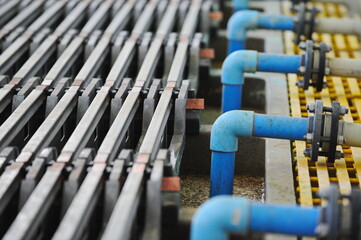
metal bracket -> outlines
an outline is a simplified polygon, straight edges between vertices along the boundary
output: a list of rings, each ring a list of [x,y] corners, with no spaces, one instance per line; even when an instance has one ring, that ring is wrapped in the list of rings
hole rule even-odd
[[[343,153],[335,150],[337,146],[339,137],[338,132],[339,120],[340,116],[343,116],[348,113],[348,109],[342,106],[341,107],[339,102],[333,102],[331,107],[323,107],[323,100],[317,100],[315,104],[311,104],[307,106],[308,113],[314,113],[314,116],[309,116],[308,121],[308,127],[307,134],[308,135],[304,136],[306,143],[311,144],[310,148],[306,148],[304,152],[305,156],[310,157],[312,161],[317,161],[318,156],[323,156],[328,157],[328,162],[333,162],[337,159],[344,157]]]
[[[306,90],[311,86],[315,87],[316,91],[321,91],[327,85],[324,81],[324,76],[329,73],[329,69],[326,66],[326,53],[330,51],[331,49],[327,44],[322,42],[318,45],[314,45],[312,40],[308,40],[299,44],[300,48],[306,52],[301,55],[301,65],[299,69],[299,75],[303,76],[302,80],[297,82],[296,85]]]

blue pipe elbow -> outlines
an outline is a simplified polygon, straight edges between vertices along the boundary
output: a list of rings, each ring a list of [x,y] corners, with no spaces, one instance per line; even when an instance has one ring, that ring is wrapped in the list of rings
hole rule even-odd
[[[212,151],[223,152],[236,152],[238,149],[238,137],[245,137],[253,135],[253,129],[254,117],[255,115],[253,111],[230,111],[221,115],[214,123],[212,128],[210,142],[211,142],[210,147]]]
[[[213,197],[219,195],[232,195],[233,191],[233,186],[235,159],[235,153],[238,149],[238,137],[245,137],[249,136],[275,138],[294,140],[302,140],[307,133],[307,126],[308,122],[307,118],[300,118],[285,116],[273,116],[260,114],[256,114],[252,111],[239,111],[230,111],[223,114],[216,120],[212,128],[210,142],[210,148],[212,151],[211,168],[210,179],[211,177],[210,196]]]
[[[235,198],[223,196],[219,196],[209,200],[200,207],[193,218],[191,228],[191,240],[227,240],[229,233],[245,234],[248,232],[274,233],[300,236],[317,237],[316,230],[320,220],[320,208],[302,208],[298,206],[289,206],[273,205],[257,203],[250,203],[246,198]]]
[[[270,29],[285,30],[293,30],[295,26],[295,22],[293,18],[288,16],[276,15],[268,15],[252,10],[245,10],[234,13],[229,20],[227,27],[227,35],[229,43],[228,50],[228,54],[229,54],[237,50],[241,50],[245,48],[245,43],[246,39],[247,31],[258,28]]]
[[[229,20],[227,26],[227,36],[229,43],[228,50],[228,54],[230,54],[235,51],[238,50],[244,49],[245,46],[246,36],[247,31],[251,29],[256,29],[258,24],[259,14],[261,14],[257,11],[249,10],[243,10],[245,11],[240,11],[233,14]]]
[[[223,85],[222,104],[222,111],[224,112],[232,110],[238,110],[241,106],[242,86],[244,82],[244,72],[255,72],[257,68],[257,55],[258,55],[256,51],[249,51],[245,50],[235,52],[229,55],[225,60],[222,67],[222,73],[221,80]]]
[[[297,73],[301,64],[301,56],[295,55],[271,54],[258,53],[257,51],[245,50],[241,50],[232,53],[226,58],[223,64],[221,80],[223,85],[222,104],[222,112],[241,109],[242,86],[244,83],[244,73],[247,72],[251,73],[258,71],[272,72],[289,73]]]
[[[248,200],[244,198],[235,198],[223,196],[219,196],[209,200],[200,207],[193,218],[191,228],[191,240],[228,240],[228,233],[246,233],[249,227],[250,211],[250,204]]]
[[[242,10],[250,8],[249,7],[249,1],[247,0],[232,0],[233,7],[235,12],[238,11]]]

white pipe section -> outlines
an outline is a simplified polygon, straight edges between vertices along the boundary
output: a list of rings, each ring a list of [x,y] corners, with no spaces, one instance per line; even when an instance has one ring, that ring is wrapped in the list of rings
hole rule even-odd
[[[316,18],[315,32],[324,33],[328,33],[335,34],[333,33],[342,34],[352,34],[357,35],[361,38],[361,20],[348,18]]]
[[[346,77],[361,78],[361,59],[357,59],[339,58],[329,58],[328,57],[326,65],[328,69],[329,68],[330,72],[326,75],[337,76]]]
[[[348,146],[361,147],[361,124],[354,123],[350,122],[344,122],[343,120],[343,127],[344,145]]]

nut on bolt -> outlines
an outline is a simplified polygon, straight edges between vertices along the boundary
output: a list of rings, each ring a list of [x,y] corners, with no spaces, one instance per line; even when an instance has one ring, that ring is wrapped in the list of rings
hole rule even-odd
[[[315,104],[308,104],[307,107],[307,111],[311,112],[312,113],[316,112],[315,111]]]
[[[340,107],[339,111],[340,109],[340,114],[343,116],[349,112],[349,109],[343,106],[340,106]]]

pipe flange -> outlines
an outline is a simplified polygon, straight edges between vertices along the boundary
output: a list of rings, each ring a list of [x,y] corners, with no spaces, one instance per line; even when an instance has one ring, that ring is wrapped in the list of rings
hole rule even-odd
[[[323,100],[317,100],[315,104],[311,104],[307,106],[307,110],[315,115],[308,117],[308,123],[307,134],[304,136],[305,142],[312,145],[304,150],[304,155],[311,158],[311,161],[317,161],[318,156],[323,156],[328,157],[328,162],[333,162],[337,159],[344,157],[344,154],[341,152],[336,150],[340,138],[338,129],[339,127],[339,120],[340,116],[344,116],[348,112],[347,108],[340,106],[339,102],[333,102],[331,107],[323,107]]]
[[[331,184],[327,190],[319,191],[318,194],[322,199],[328,202],[322,206],[321,211],[320,222],[316,230],[319,238],[323,240],[331,240],[342,239],[359,240],[361,235],[360,234],[360,229],[361,197],[361,191],[357,188],[353,188],[349,194],[345,195],[341,195],[338,188],[336,184]]]
[[[311,39],[314,30],[316,19],[317,14],[320,12],[316,7],[308,8],[305,2],[302,2],[297,5],[298,6],[294,5],[292,6],[291,11],[297,13],[295,22],[295,26],[294,31],[296,35],[296,36],[293,40],[296,44],[300,44],[301,39],[303,35],[306,39]]]
[[[322,91],[323,88],[327,85],[325,81],[324,83],[324,79],[326,71],[326,54],[331,51],[331,49],[326,43],[322,42],[318,45],[320,46],[314,46],[314,49],[318,50],[319,54],[318,65],[318,67],[313,69],[313,75],[315,75],[316,76],[311,78],[316,80],[311,84],[315,87],[316,87],[316,91]]]
[[[304,50],[306,52],[301,55],[301,62],[298,75],[302,76],[302,80],[297,82],[296,85],[306,90],[312,85],[316,91],[321,91],[327,85],[324,79],[327,70],[326,63],[326,55],[331,49],[327,44],[322,42],[318,45],[314,45],[312,40],[308,40],[305,42],[301,42],[299,45],[300,49]]]
[[[352,210],[351,223],[351,230],[350,239],[355,240],[359,240],[361,237],[361,220],[360,216],[361,210],[361,193],[359,189],[353,188],[351,192],[351,206]]]
[[[321,212],[320,223],[317,229],[319,238],[323,240],[334,240],[338,239],[338,236],[341,216],[341,208],[339,202],[340,196],[338,188],[336,184],[331,184],[329,188],[325,191],[321,191],[318,193],[321,198],[327,201],[327,204],[321,208]]]
[[[305,137],[306,142],[310,143],[312,147],[304,149],[304,154],[306,157],[310,157],[312,161],[317,161],[317,160],[319,153],[320,144],[322,132],[323,116],[323,101],[321,101],[317,100],[315,104],[311,104],[307,106],[307,110],[311,113],[314,113],[314,115],[308,118],[308,129],[307,134]]]

